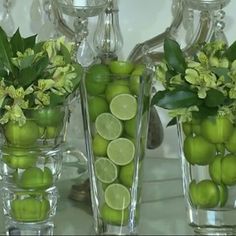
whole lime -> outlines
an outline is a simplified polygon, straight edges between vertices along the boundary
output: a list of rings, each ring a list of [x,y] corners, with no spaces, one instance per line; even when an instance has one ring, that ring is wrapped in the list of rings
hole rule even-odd
[[[196,194],[197,192],[197,205],[202,208],[213,208],[217,206],[219,202],[220,198],[220,195],[219,190],[217,186],[213,181],[209,180],[203,180],[197,183],[197,185]]]
[[[95,121],[98,115],[102,114],[100,113],[108,112],[109,110],[109,106],[105,98],[97,96],[93,96],[88,98],[88,106],[89,114],[91,121]]]
[[[38,126],[35,122],[30,120],[26,120],[25,124],[21,125],[18,124],[18,123],[11,121],[6,124],[4,133],[8,142],[14,145],[19,146],[32,146],[36,141],[39,136],[39,131]]]
[[[93,154],[96,156],[104,157],[107,156],[107,147],[109,143],[109,141],[103,138],[98,134],[96,134],[93,139],[92,142]]]
[[[123,61],[117,60],[119,61],[111,61],[109,64],[110,71],[115,74],[117,74],[121,76],[123,75],[127,75],[131,73],[134,67],[134,64],[131,62],[127,61]]]
[[[93,64],[88,70],[86,74],[85,83],[87,91],[90,95],[98,95],[104,93],[107,83],[111,80],[109,68],[106,65],[102,64]]]
[[[59,125],[63,122],[65,114],[65,111],[59,106],[55,106],[57,107],[46,107],[39,109],[33,111],[32,114],[34,120],[38,125],[43,127],[50,126],[55,126]]]
[[[105,96],[107,101],[110,103],[113,98],[118,95],[123,94],[131,94],[129,87],[125,85],[119,84],[112,82],[110,83],[109,83],[105,91]]]
[[[119,177],[120,182],[124,185],[129,188],[131,187],[133,182],[134,168],[134,161],[133,161],[127,165],[123,166],[120,168]]]
[[[193,136],[189,136],[185,138],[183,148],[185,157],[190,164],[207,165],[211,162],[215,155],[216,150],[214,145],[208,142],[207,140],[200,136],[196,136],[192,137]]]
[[[231,121],[226,117],[220,117],[222,116],[218,117],[209,117],[203,120],[201,124],[201,134],[209,141],[213,143],[223,143],[227,141],[232,134],[233,132],[233,125]]]
[[[135,117],[129,120],[126,120],[124,123],[124,129],[127,135],[133,138],[135,138],[136,134],[136,126],[137,120],[136,115]]]
[[[101,209],[101,215],[103,220],[108,223],[113,225],[122,226],[127,225],[128,223],[129,212],[127,208],[123,210],[116,210],[111,208],[106,204],[104,204]]]

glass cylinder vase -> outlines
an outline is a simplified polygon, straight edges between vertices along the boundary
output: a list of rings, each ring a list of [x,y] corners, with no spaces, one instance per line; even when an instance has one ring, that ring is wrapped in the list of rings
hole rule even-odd
[[[10,235],[14,234],[23,235],[53,235],[53,217],[56,213],[58,194],[56,183],[61,174],[63,155],[63,146],[64,138],[68,116],[68,106],[65,104],[52,107],[48,107],[24,110],[24,114],[25,120],[21,122],[16,122],[11,120],[1,125],[1,144],[0,171],[2,178],[2,196],[3,208],[5,219],[6,234]]]
[[[90,184],[95,230],[97,234],[131,234],[136,232],[139,216],[139,208],[141,199],[142,165],[145,153],[149,115],[149,108],[152,78],[153,71],[143,64],[135,65],[129,62],[121,61],[112,61],[108,65],[102,64],[95,64],[88,68],[83,80],[81,89],[82,111],[84,115],[84,122],[86,146],[90,179]]]
[[[194,229],[196,233],[206,235],[235,235],[236,231],[236,209],[235,205],[236,197],[236,158],[235,154],[236,150],[236,134],[235,123],[231,121],[228,117],[216,115],[214,116],[208,116],[204,118],[195,118],[190,122],[178,123],[178,129],[179,141],[182,163],[182,170],[184,194],[186,202],[188,218],[189,223]]]

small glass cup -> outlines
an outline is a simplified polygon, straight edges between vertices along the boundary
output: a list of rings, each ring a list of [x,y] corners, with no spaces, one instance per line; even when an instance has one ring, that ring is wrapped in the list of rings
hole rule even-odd
[[[236,231],[236,209],[235,205],[236,197],[236,144],[236,133],[235,124],[227,117],[214,115],[201,118],[195,118],[190,122],[178,123],[178,133],[180,150],[182,162],[182,168],[183,186],[189,224],[192,226],[197,234],[210,235],[235,235]]]
[[[95,230],[97,234],[131,234],[136,232],[139,218],[139,207],[141,199],[142,167],[147,139],[147,134],[149,115],[151,89],[153,70],[143,64],[135,65],[127,61],[111,61],[108,65],[102,64],[95,64],[88,68],[82,82],[81,93],[82,109],[84,120],[85,137],[90,179],[90,184]]]

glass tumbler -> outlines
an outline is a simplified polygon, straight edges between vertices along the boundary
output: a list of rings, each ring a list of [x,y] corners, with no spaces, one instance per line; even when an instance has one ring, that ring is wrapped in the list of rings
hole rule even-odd
[[[236,197],[236,132],[235,123],[225,116],[213,115],[210,116],[195,118],[190,122],[178,123],[178,128],[179,140],[182,163],[182,168],[183,186],[186,203],[188,219],[189,223],[194,229],[197,234],[210,235],[235,235],[236,231],[236,207],[235,205]]]
[[[153,71],[149,66],[143,64],[135,65],[127,61],[112,61],[107,64],[95,64],[91,66],[86,70],[82,83],[81,91],[82,109],[84,120],[85,138],[90,179],[92,204],[93,210],[95,230],[97,234],[109,234],[113,235],[128,234],[136,233],[139,217],[139,209],[141,198],[142,176],[142,164],[144,159],[147,136],[147,132],[149,117],[150,100]]]

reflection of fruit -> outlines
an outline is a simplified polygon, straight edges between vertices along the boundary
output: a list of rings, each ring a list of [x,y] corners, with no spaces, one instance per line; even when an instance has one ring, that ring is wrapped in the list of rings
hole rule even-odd
[[[51,170],[47,167],[44,168],[44,170],[39,169],[41,168],[36,167],[32,167],[30,168],[25,170],[22,174],[20,181],[20,186],[23,188],[29,189],[40,188],[46,188],[52,185],[53,180],[53,176]]]
[[[228,190],[226,186],[224,185],[218,185],[220,196],[220,207],[224,207],[228,199]]]
[[[221,172],[222,182],[226,185],[232,185],[236,184],[236,155],[229,154],[223,158],[221,168],[222,174]]]
[[[5,127],[5,135],[8,141],[12,144],[18,146],[30,146],[34,144],[39,136],[39,130],[37,125],[34,121],[28,120],[26,120],[26,123],[21,126],[19,124],[12,121],[8,122]]]
[[[207,140],[200,136],[193,136],[195,137],[187,136],[184,142],[184,148],[183,146],[185,156],[188,162],[192,164],[205,165],[209,164],[211,162],[215,155],[215,145],[212,144],[207,141]]]
[[[202,121],[201,126],[201,134],[208,140],[213,143],[223,143],[227,141],[231,135],[233,131],[233,125],[231,121],[228,118],[224,117],[209,117]]]
[[[189,196],[192,204],[195,206],[197,205],[197,185],[195,180],[191,180],[193,181],[189,184]]]
[[[2,149],[3,153],[3,161],[10,167],[15,169],[19,168],[22,169],[26,169],[30,167],[34,166],[37,160],[37,156],[36,153],[32,153],[26,150],[18,148],[6,147]]]
[[[17,199],[13,200],[11,204],[11,211],[13,218],[19,221],[27,222],[40,221],[45,220],[48,216],[50,208],[50,204],[48,200],[45,199],[41,200],[36,199],[32,197],[27,197],[29,198],[21,199],[23,200]]]
[[[104,221],[110,224],[118,225],[126,225],[128,224],[128,220],[129,214],[128,209],[122,210],[115,210],[111,208],[105,204],[104,204],[101,209],[101,215]]]
[[[222,175],[222,161],[224,157],[220,155],[219,155],[215,157],[214,160],[210,163],[209,168],[209,173],[211,177],[211,178],[215,183],[220,184],[222,183],[221,177]]]
[[[236,128],[234,128],[232,134],[228,140],[225,144],[225,146],[229,152],[236,153]]]

